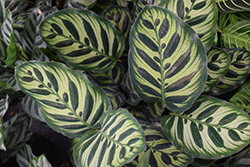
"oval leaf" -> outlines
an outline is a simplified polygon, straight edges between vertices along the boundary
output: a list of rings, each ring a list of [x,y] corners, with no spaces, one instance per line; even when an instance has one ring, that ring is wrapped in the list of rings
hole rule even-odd
[[[97,131],[98,130],[91,130],[85,133],[75,147],[74,146],[73,154],[76,165],[80,167],[91,167],[95,166],[97,167],[116,166],[120,166],[133,160],[135,156],[144,151],[145,147],[145,140],[143,131],[139,124],[136,120],[127,110],[121,108],[116,111],[111,111],[104,113],[101,119],[101,129]]]
[[[200,96],[193,105],[190,109],[181,114],[172,113],[172,115],[167,115],[162,118],[161,124],[163,128],[163,132],[172,143],[180,149],[189,154],[201,158],[216,159],[231,155],[241,150],[250,143],[250,118],[245,112],[231,104],[227,102],[213,97],[205,96]]]
[[[205,85],[207,72],[206,58],[207,56],[200,40],[196,33],[178,17],[167,9],[155,6],[146,6],[140,14],[134,24],[131,30],[130,39],[129,64],[129,72],[134,89],[143,100],[147,102],[154,102],[159,101],[165,104],[168,109],[174,112],[181,112],[191,107],[192,103],[200,94],[202,92]]]
[[[63,60],[69,65],[75,68],[81,69],[87,71],[105,72],[113,68],[124,49],[124,40],[122,36],[109,21],[101,17],[90,11],[78,9],[65,9],[67,10],[62,10],[51,15],[44,19],[40,26],[40,34],[44,40],[52,50],[56,51]]]
[[[215,86],[220,82],[227,72],[230,64],[230,59],[231,61],[229,54],[221,49],[213,47],[208,53],[208,58],[207,56],[208,64],[208,75],[206,85],[204,91],[205,92],[209,91],[209,90]]]
[[[199,36],[201,40],[203,45],[207,51],[210,49],[213,44],[214,39],[217,31],[217,26],[218,14],[215,1],[213,0],[182,0],[170,0],[167,5],[165,7],[175,13],[185,22],[192,27]]]
[[[16,76],[21,90],[33,98],[39,105],[46,121],[53,129],[66,135],[66,136],[77,137],[81,137],[83,133],[90,129],[96,129],[99,125],[99,120],[104,111],[109,110],[110,106],[107,95],[105,93],[102,89],[90,83],[85,75],[78,71],[74,71],[60,63],[48,62],[50,63],[38,62],[29,62],[21,65],[16,68]]]
[[[210,92],[209,93],[213,95],[219,95],[230,91],[236,88],[242,84],[247,78],[249,74],[250,66],[250,51],[248,51],[244,49],[238,48],[240,49],[223,49],[228,53],[229,53],[231,60],[229,68],[226,74],[223,78],[219,84],[212,88]]]
[[[192,157],[179,150],[166,139],[159,126],[156,125],[148,122],[140,121],[141,125],[144,130],[146,141],[147,148],[153,147],[152,148],[150,155],[149,167],[158,167],[162,166],[166,167],[171,166],[179,167],[188,165],[192,160]],[[131,162],[135,164],[139,163],[135,161],[140,162],[145,154],[145,151],[140,154],[139,154],[137,159]]]

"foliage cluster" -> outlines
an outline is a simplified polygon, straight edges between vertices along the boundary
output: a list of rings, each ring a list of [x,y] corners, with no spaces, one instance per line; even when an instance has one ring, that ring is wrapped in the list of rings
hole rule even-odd
[[[50,126],[53,130],[66,136],[73,142],[70,154],[73,162],[67,166],[92,167],[113,166],[229,166],[250,150],[250,83],[246,81],[250,71],[250,0],[240,0],[126,0],[78,0],[58,1],[46,0],[38,1],[0,0],[0,85],[0,165],[5,163],[9,158],[15,156],[20,167],[39,166],[52,166],[44,155],[36,157],[27,143],[32,135],[29,131],[33,118]],[[4,116],[14,100],[21,100],[21,110],[7,120]],[[234,90],[239,87],[239,91],[228,101],[214,97]]]

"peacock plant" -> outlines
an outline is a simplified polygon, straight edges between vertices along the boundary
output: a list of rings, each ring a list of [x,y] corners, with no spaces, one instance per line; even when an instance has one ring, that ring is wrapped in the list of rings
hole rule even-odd
[[[73,166],[97,167],[102,166],[186,166],[190,164],[194,166],[201,166],[200,159],[210,165],[219,165],[222,158],[226,161],[241,155],[241,150],[247,150],[250,142],[250,117],[245,111],[249,112],[249,100],[245,100],[242,96],[249,97],[249,88],[245,87],[228,102],[215,96],[231,91],[239,86],[247,79],[250,70],[249,29],[249,18],[243,13],[218,13],[217,7],[220,12],[245,11],[250,9],[249,5],[241,0],[231,1],[215,0],[155,0],[116,1],[110,0],[105,2],[96,0],[84,1],[67,1],[64,5],[64,9],[58,11],[54,8],[47,8],[53,4],[45,0],[40,2],[31,10],[26,22],[22,21],[21,16],[15,21],[15,26],[22,27],[22,31],[2,35],[4,40],[0,41],[6,47],[1,47],[1,52],[6,54],[0,58],[12,69],[15,63],[15,78],[11,77],[10,87],[17,91],[21,90],[24,94],[22,102],[22,109],[33,118],[48,124],[53,130],[66,136],[74,141],[72,148]],[[30,165],[40,164],[42,160],[49,165],[44,155],[36,158],[27,144],[23,144],[10,155],[17,154],[17,163],[25,156],[24,152],[28,152],[26,163]],[[2,137],[15,130],[2,130],[3,123],[2,116],[7,112],[9,95],[1,99],[1,118],[0,149],[8,149],[8,142]],[[0,19],[5,17],[11,19],[11,11],[15,12],[16,8],[6,13],[2,11]],[[27,141],[30,135],[25,127],[24,133],[28,136],[22,140]],[[19,119],[15,117],[9,120],[9,125]],[[19,60],[15,62],[10,53],[22,55],[13,57]],[[0,158],[9,156],[0,152]],[[15,34],[16,45],[11,43]],[[244,39],[238,38],[237,34]]]

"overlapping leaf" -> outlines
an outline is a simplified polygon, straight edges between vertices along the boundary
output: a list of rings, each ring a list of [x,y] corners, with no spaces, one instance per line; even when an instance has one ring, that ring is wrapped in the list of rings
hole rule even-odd
[[[120,6],[111,6],[105,10],[103,15],[104,17],[105,18],[111,21],[115,26],[118,31],[121,32],[125,40],[128,36],[129,35],[129,31],[131,22],[131,16],[129,8],[124,7]]]
[[[179,150],[166,139],[162,132],[160,128],[154,124],[151,124],[147,122],[142,122],[141,125],[143,127],[145,135],[147,148],[150,148],[152,145],[152,150],[150,154],[150,159],[148,167],[173,166],[179,167],[181,166],[185,166],[192,162],[192,157],[186,154]],[[137,165],[141,160],[141,159],[145,153],[144,151],[143,153],[139,154],[138,158],[135,160],[131,162],[135,165]]]
[[[13,15],[15,15],[20,12],[28,6],[28,1],[11,0],[4,0],[5,2],[5,8],[10,10]]]
[[[250,91],[249,87],[250,85],[250,81],[247,81],[242,85],[241,86],[237,93],[236,93],[230,98],[229,102],[242,109],[248,113],[249,115],[250,113]],[[242,88],[242,87],[246,87],[247,88]]]
[[[240,49],[223,49],[228,53],[229,53],[231,60],[229,68],[226,74],[221,81],[221,82],[214,87],[213,87],[209,93],[213,95],[217,95],[225,93],[230,91],[236,88],[242,84],[247,78],[249,74],[250,66],[250,52],[244,49],[238,48]]]
[[[132,12],[131,10],[133,20],[135,20],[139,14],[143,9],[146,5],[156,5],[161,4],[159,3],[163,1],[161,0],[153,0],[155,1],[149,0],[135,0],[133,4]]]
[[[8,97],[8,96],[7,94],[5,99],[1,99],[0,102],[0,150],[6,150],[6,148],[4,142],[4,137],[5,137],[7,136],[3,136],[3,119],[2,119],[5,113],[6,113],[9,106]]]
[[[46,122],[45,121],[44,117],[40,109],[39,110],[39,106],[37,102],[29,96],[27,94],[22,101],[22,103],[21,101],[23,111],[27,113],[27,114],[33,118],[38,120],[42,122]]]
[[[36,158],[32,159],[29,165],[29,167],[52,167],[52,166],[45,156],[44,154],[40,155],[39,157],[34,157]]]
[[[250,51],[250,20],[240,20],[242,21],[237,21],[227,26],[223,29],[222,30],[220,41],[221,46],[227,48],[244,48]]]
[[[32,151],[31,147],[27,144],[26,144],[17,152],[16,156],[16,160],[19,166],[20,167],[28,167],[31,160],[32,161],[35,157],[35,156],[32,152]]]
[[[0,151],[0,164],[2,164],[6,162],[9,158],[13,156],[17,153],[19,149],[21,149],[24,145],[30,138],[32,134],[29,132],[28,131],[32,124],[32,121],[30,117],[27,117],[27,115],[19,112],[18,118],[15,116],[3,124],[4,128],[4,132],[3,133],[5,137],[4,139],[6,148],[6,151]],[[14,121],[14,125],[13,123]]]
[[[230,58],[229,54],[221,49],[213,47],[208,53],[207,62],[208,60],[208,73],[207,82],[204,91],[205,92],[209,91],[212,88],[218,84],[225,75],[227,73],[230,63]]]
[[[77,137],[81,137],[83,133],[90,129],[96,129],[99,125],[99,120],[104,111],[109,110],[110,106],[107,96],[103,90],[89,82],[89,81],[85,75],[78,71],[74,71],[62,64],[49,62],[48,63],[40,62],[29,62],[16,67],[16,76],[21,90],[33,98],[38,103],[42,110],[45,119],[52,128],[68,136]]]
[[[144,134],[142,129],[136,120],[127,110],[121,108],[116,111],[111,111],[107,112],[102,116],[100,124],[102,129],[98,130],[91,130],[85,133],[77,144],[74,148],[73,153],[75,162],[77,166],[82,167],[80,166],[89,167],[96,166],[100,167],[113,166],[120,166],[133,160],[135,156],[142,152],[145,148],[145,141]]]
[[[167,4],[168,5],[164,5],[165,7],[175,13],[185,22],[192,27],[199,36],[207,52],[210,49],[213,43],[217,30],[217,20],[218,14],[215,1],[213,0],[194,0],[196,1],[190,0],[169,0]]]
[[[250,4],[249,0],[216,0],[217,5],[220,12],[224,12],[229,13],[229,12],[246,11],[250,11]]]
[[[104,0],[106,1],[100,0],[96,0],[96,4],[95,5],[91,10],[93,10],[96,14],[101,15],[103,14],[104,10],[110,6],[114,5],[115,4],[117,0]]]
[[[207,70],[206,53],[198,36],[193,30],[178,17],[168,10],[155,6],[146,6],[140,14],[134,24],[131,30],[130,39],[129,64],[129,72],[134,89],[143,100],[147,102],[154,102],[158,101],[163,103],[170,110],[174,112],[182,112],[191,107],[192,103],[200,94],[203,90],[206,80]]]
[[[249,144],[250,138],[250,117],[242,110],[227,102],[213,97],[205,96],[200,96],[193,105],[190,109],[181,114],[172,113],[171,115],[167,115],[162,118],[161,124],[163,128],[163,131],[167,138],[176,146],[180,149],[187,153],[196,157],[212,159],[216,159],[228,156],[241,150]]]
[[[60,56],[65,62],[73,67],[84,70],[89,71],[104,72],[112,69],[121,55],[123,51],[124,47],[124,40],[122,36],[113,26],[109,21],[96,15],[96,14],[90,11],[78,9],[67,9],[52,14],[44,19],[40,26],[40,33],[42,37],[47,43],[50,48],[57,52]]]
[[[87,9],[91,8],[95,5],[96,1],[97,0],[69,0],[68,5],[67,3],[67,8],[74,8]]]

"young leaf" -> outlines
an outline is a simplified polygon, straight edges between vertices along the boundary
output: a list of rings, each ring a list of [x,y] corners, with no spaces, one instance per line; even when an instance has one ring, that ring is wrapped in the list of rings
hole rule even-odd
[[[110,109],[110,104],[107,96],[103,90],[97,86],[93,85],[84,74],[78,71],[75,71],[60,63],[50,62],[47,63],[43,62],[29,62],[21,65],[16,68],[16,76],[20,89],[35,100],[39,105],[46,121],[54,130],[71,137],[81,137],[83,133],[91,129],[97,129],[99,125],[100,116],[106,111]]]
[[[69,65],[75,68],[87,71],[104,72],[109,70],[113,68],[117,61],[120,57],[124,49],[124,40],[122,36],[109,21],[96,15],[96,14],[92,12],[87,10],[75,9],[67,9],[52,14],[44,19],[40,26],[40,34],[44,40],[52,50],[56,51],[63,60]]]
[[[32,160],[29,165],[29,167],[52,167],[52,166],[43,153],[41,156],[40,154],[40,156],[33,159]]]
[[[14,62],[16,61],[17,55],[17,49],[15,41],[14,31],[13,31],[12,32],[9,38],[10,38],[10,42],[9,45],[6,50],[7,56],[6,60],[5,61],[6,66],[9,67],[13,66]],[[13,28],[11,25],[12,29],[12,30],[14,29]]]
[[[161,124],[163,128],[163,131],[167,138],[178,148],[187,153],[195,157],[211,159],[216,159],[231,155],[241,150],[249,144],[250,140],[250,117],[244,111],[233,105],[227,102],[213,97],[205,96],[200,96],[195,102],[192,107],[188,110],[181,114],[172,113],[171,115],[165,115],[162,119]]]
[[[171,111],[180,113],[191,107],[192,103],[200,94],[203,90],[206,81],[207,71],[206,53],[198,36],[193,30],[178,17],[168,10],[161,7],[153,6],[146,6],[141,12],[134,24],[131,30],[130,39],[129,64],[129,73],[134,89],[143,100],[147,102],[154,102],[158,101],[163,103]]]
[[[80,140],[74,148],[73,153],[74,159],[78,167],[90,167],[95,166],[99,167],[114,166],[121,166],[133,160],[135,156],[144,151],[145,147],[145,140],[143,131],[136,119],[126,110],[121,108],[116,111],[110,111],[106,112],[102,115],[100,123],[102,129],[98,130],[90,130],[84,134]]]
[[[216,0],[217,5],[220,12],[223,12],[227,13],[241,11],[250,11],[250,6],[249,1],[241,0]]]
[[[213,0],[194,0],[196,1],[190,0],[170,0],[167,5],[166,8],[171,11],[175,13],[186,23],[191,26],[194,30],[199,36],[206,51],[210,49],[213,44],[214,39],[217,31],[217,26],[218,14],[215,1]]]

